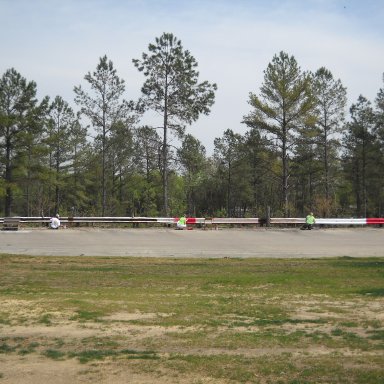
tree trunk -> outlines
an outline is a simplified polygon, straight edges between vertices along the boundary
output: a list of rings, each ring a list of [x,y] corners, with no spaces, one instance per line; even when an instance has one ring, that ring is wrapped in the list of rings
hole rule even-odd
[[[324,160],[325,180],[325,195],[327,202],[329,199],[329,171],[328,152],[328,143],[327,132],[327,128],[325,128],[324,147]]]
[[[162,153],[163,157],[162,161],[163,171],[163,210],[165,217],[168,217],[169,212],[168,201],[168,145],[167,140],[168,118],[168,102],[167,81],[166,77],[166,82],[164,100],[164,108],[163,131],[163,144]]]
[[[103,127],[102,148],[102,217],[106,216],[105,215],[106,201],[106,189],[105,170],[105,162],[106,164],[105,158],[106,138],[106,127],[105,116],[105,112],[103,112]]]
[[[284,125],[283,129],[282,150],[282,154],[283,176],[283,203],[284,217],[288,217],[288,168],[287,147],[286,128]]]
[[[12,191],[10,184],[12,180],[11,156],[11,143],[8,135],[7,134],[6,141],[6,149],[5,170],[6,191],[5,200],[5,217],[7,217],[11,215],[12,203],[13,200]]]
[[[57,149],[56,160],[56,177],[55,196],[55,212],[53,213],[57,214],[59,213],[60,205],[60,196],[59,177],[60,168],[59,157],[60,157],[59,153],[60,149]]]
[[[168,172],[167,165],[168,167],[167,160],[168,155],[167,146],[167,130],[166,115],[164,118],[164,130],[163,147],[163,151],[162,149],[163,155],[163,162],[162,166],[163,168],[163,210],[165,217],[168,217],[168,209],[169,211],[168,204]]]

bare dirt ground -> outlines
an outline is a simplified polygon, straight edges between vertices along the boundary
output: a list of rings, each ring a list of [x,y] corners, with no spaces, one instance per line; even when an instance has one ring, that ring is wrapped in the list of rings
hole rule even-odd
[[[100,342],[117,339],[133,348],[143,348],[142,340],[167,338],[167,334],[195,331],[195,329],[172,327],[134,325],[128,321],[159,317],[165,317],[169,314],[143,313],[116,313],[105,318],[107,323],[94,322],[80,323],[70,321],[71,313],[61,313],[53,314],[53,323],[48,326],[34,322],[42,310],[35,302],[33,306],[26,300],[6,300],[1,303],[4,310],[14,309],[14,320],[24,317],[29,319],[24,325],[0,324],[1,338],[6,341],[10,347],[16,347],[14,351],[0,354],[0,384],[35,384],[48,383],[63,384],[84,383],[123,384],[127,383],[148,384],[152,383],[165,384],[209,383],[220,384],[230,383],[232,381],[181,372],[176,373],[162,366],[154,371],[142,369],[136,361],[121,357],[109,357],[82,365],[77,359],[67,357],[51,359],[44,355],[44,351],[57,349],[61,350],[83,348],[85,340],[99,340]],[[172,348],[168,345],[158,350],[158,356],[168,357],[172,354],[211,356],[240,356],[245,358],[290,356],[299,361],[303,358],[313,358],[338,356],[342,355],[347,361],[354,357],[366,357],[379,358],[381,351],[359,351],[342,348],[333,349],[322,346],[309,346],[301,348],[258,346],[260,347],[235,349],[227,348],[195,348],[187,345]],[[292,314],[296,318],[307,319],[309,323],[287,324],[284,330],[287,334],[298,331],[309,332],[316,326],[316,332],[331,333],[328,324],[315,324],[309,320],[318,319],[335,319],[335,312],[318,312],[318,302],[314,300],[304,301],[298,297],[297,306]],[[368,303],[362,300],[358,302],[331,302],[332,305],[338,304],[348,316],[350,321],[358,320],[371,321],[383,321],[382,302]],[[235,332],[258,332],[257,328],[253,329],[237,327]],[[355,328],[354,332],[362,335],[368,330]],[[28,345],[35,345],[33,351],[25,352]],[[255,379],[255,383],[265,383]]]
[[[355,257],[384,256],[384,228],[351,228],[317,229],[310,231],[302,231],[298,229],[286,229],[262,228],[206,230],[198,229],[187,231],[178,231],[171,228],[106,229],[94,228],[58,229],[57,230],[41,229],[24,229],[17,231],[0,231],[0,253],[32,255],[76,256],[136,256],[159,257],[270,257],[282,258],[297,257],[324,257],[347,256]]]

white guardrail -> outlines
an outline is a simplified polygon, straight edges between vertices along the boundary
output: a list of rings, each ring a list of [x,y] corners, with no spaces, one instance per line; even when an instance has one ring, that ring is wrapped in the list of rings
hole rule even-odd
[[[173,225],[178,221],[178,217],[60,217],[61,225],[78,226],[82,224],[101,224],[106,223],[125,224],[138,224],[142,223],[151,224],[164,224]],[[187,225],[213,226],[226,225],[263,225],[267,224],[267,219],[263,218],[195,218],[187,217]],[[384,218],[316,218],[316,225],[342,225],[346,226],[355,225],[367,225],[384,224]],[[6,225],[33,224],[48,224],[50,221],[50,217],[30,217],[14,216],[10,217],[0,218],[0,224],[2,222],[4,229]],[[288,225],[292,224],[299,225],[305,223],[305,218],[275,218],[273,217],[269,219],[269,225]]]

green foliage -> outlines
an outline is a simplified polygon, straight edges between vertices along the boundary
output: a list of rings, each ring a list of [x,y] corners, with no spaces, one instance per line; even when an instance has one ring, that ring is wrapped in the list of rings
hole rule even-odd
[[[282,161],[281,188],[283,192],[281,204],[284,210],[284,215],[288,216],[288,194],[290,187],[288,183],[290,175],[290,164],[289,159],[301,134],[312,127],[316,122],[314,111],[316,105],[311,86],[311,77],[306,73],[302,73],[295,58],[283,52],[274,56],[264,73],[264,82],[260,90],[260,96],[251,93],[249,103],[253,108],[252,112],[244,118],[245,123],[249,126],[267,133],[268,137],[272,140]]]
[[[0,344],[0,354],[2,353],[6,354],[4,353],[9,353],[14,351],[15,349],[14,347],[10,347],[7,343],[4,342]]]
[[[2,174],[5,190],[4,213],[7,217],[13,213],[14,195],[14,191],[20,187],[16,182],[16,175],[26,169],[28,165],[22,159],[26,159],[25,155],[31,147],[34,140],[41,135],[43,117],[46,110],[47,99],[44,99],[39,106],[36,97],[37,90],[35,81],[28,82],[15,69],[11,68],[5,72],[0,81],[0,152],[2,168],[4,167]]]
[[[39,319],[39,323],[44,324],[48,326],[52,325],[51,316],[48,312],[47,314],[45,314]]]
[[[264,80],[259,91],[249,95],[250,112],[243,120],[250,129],[243,134],[235,133],[232,126],[215,139],[213,156],[208,156],[203,145],[197,138],[185,133],[186,126],[194,122],[203,114],[208,114],[214,102],[217,85],[206,81],[199,82],[197,61],[173,34],[165,33],[151,44],[139,60],[133,60],[135,67],[145,75],[141,98],[136,104],[122,99],[126,83],[118,76],[112,61],[105,56],[101,57],[95,71],[86,73],[85,79],[88,89],[75,86],[75,102],[80,109],[77,113],[58,95],[50,102],[47,96],[38,102],[36,82],[25,80],[13,67],[6,71],[0,79],[0,215],[45,216],[60,212],[61,216],[83,215],[144,216],[178,215],[182,212],[195,216],[265,217],[268,206],[272,216],[302,217],[311,209],[318,217],[383,216],[384,182],[381,171],[384,167],[384,89],[380,89],[373,103],[361,96],[351,108],[345,123],[346,90],[327,68],[322,67],[314,73],[302,71],[294,56],[281,52],[273,57],[264,72]],[[151,109],[161,120],[152,118],[151,125],[138,126],[139,115]]]
[[[160,37],[156,39],[155,44],[149,44],[147,53],[142,53],[142,60],[134,59],[133,63],[138,70],[143,73],[146,79],[142,87],[142,97],[141,101],[143,109],[156,111],[162,118],[162,127],[163,133],[161,155],[163,190],[163,213],[168,216],[168,176],[170,155],[169,140],[169,135],[174,134],[181,137],[185,129],[185,124],[190,124],[198,119],[200,114],[209,114],[210,108],[213,104],[217,86],[206,81],[198,83],[199,74],[197,70],[198,63],[188,50],[184,50],[181,42],[171,33],[165,33]]]
[[[330,197],[335,194],[338,177],[337,166],[338,168],[338,159],[337,152],[341,144],[339,138],[340,134],[345,130],[344,119],[345,109],[347,101],[346,96],[346,88],[343,87],[340,80],[335,80],[331,72],[322,66],[314,75],[314,91],[316,100],[317,128],[317,135],[313,138],[316,145],[316,156],[313,156],[322,164],[319,173],[323,176],[319,178],[318,186],[324,190],[324,198],[329,201]]]
[[[82,321],[91,321],[89,320],[97,321],[101,314],[100,312],[83,310],[78,310],[77,313],[72,319]]]
[[[46,349],[42,354],[46,357],[55,360],[63,360],[64,356],[65,358],[65,353],[61,351],[53,349]]]
[[[118,350],[102,350],[85,350],[80,352],[72,353],[71,352],[70,357],[77,357],[80,363],[84,364],[92,361],[99,360],[103,360],[107,357],[112,357],[123,356],[128,359],[134,359],[153,360],[159,358],[155,352],[151,351],[138,351],[130,349]]]
[[[125,90],[125,82],[117,76],[117,72],[113,65],[113,62],[105,56],[100,59],[95,72],[86,74],[84,78],[90,86],[91,92],[87,92],[80,86],[73,88],[76,95],[75,101],[81,108],[81,113],[89,119],[96,130],[100,133],[101,149],[101,161],[102,165],[101,174],[101,216],[105,215],[108,203],[107,198],[107,178],[106,171],[108,154],[113,154],[112,149],[108,145],[108,139],[111,134],[119,134],[119,128],[130,128],[135,120],[135,116],[133,115],[134,103],[121,99]],[[126,140],[120,141],[121,144]]]
[[[384,185],[382,176],[380,170],[384,164],[384,159],[381,147],[374,130],[375,116],[370,102],[361,95],[356,104],[353,104],[350,110],[352,120],[347,125],[348,131],[344,137],[344,145],[346,149],[344,156],[344,167],[345,179],[350,182],[354,197],[354,202],[356,206],[356,214],[361,217],[367,217],[376,215],[380,215],[377,203],[384,193]]]

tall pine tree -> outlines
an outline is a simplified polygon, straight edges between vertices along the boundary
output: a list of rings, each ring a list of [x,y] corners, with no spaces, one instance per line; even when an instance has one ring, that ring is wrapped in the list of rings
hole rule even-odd
[[[162,170],[163,192],[163,213],[168,217],[169,211],[168,193],[169,151],[169,136],[174,133],[179,136],[184,132],[185,125],[196,121],[201,113],[208,114],[214,102],[216,84],[211,84],[207,81],[198,83],[199,73],[197,69],[198,64],[188,50],[184,50],[181,42],[172,33],[164,33],[160,38],[156,38],[155,44],[149,44],[147,53],[142,53],[142,60],[134,59],[133,63],[144,75],[146,79],[142,88],[142,100],[144,109],[155,110],[162,118]]]
[[[4,73],[0,80],[0,154],[3,166],[2,173],[4,193],[5,197],[4,202],[4,215],[9,216],[15,213],[13,209],[14,195],[19,186],[16,179],[17,173],[21,171],[22,164],[19,159],[24,157],[25,150],[29,143],[33,142],[31,135],[38,134],[38,125],[42,126],[42,122],[45,109],[46,100],[45,98],[39,106],[36,96],[37,89],[34,81],[29,82],[23,77],[13,67]]]
[[[289,214],[289,197],[290,157],[294,152],[299,130],[308,127],[313,126],[316,121],[314,114],[314,99],[311,90],[311,80],[309,74],[302,72],[295,58],[281,51],[280,54],[273,57],[272,61],[264,72],[264,82],[260,89],[260,96],[250,93],[249,103],[253,109],[250,114],[244,117],[244,122],[250,127],[265,132],[278,152],[282,163],[281,185],[282,193],[282,205],[284,216]]]
[[[123,99],[123,94],[125,90],[125,82],[118,76],[112,61],[105,56],[100,59],[96,69],[93,73],[88,72],[84,78],[90,86],[90,92],[85,91],[81,86],[74,87],[74,91],[76,95],[75,102],[81,106],[81,113],[87,117],[101,137],[102,178],[101,182],[102,196],[102,211],[101,213],[103,217],[106,213],[107,199],[107,182],[106,171],[107,149],[107,139],[113,128],[119,122],[130,126],[136,120],[133,113],[134,109],[133,102],[129,102]]]

